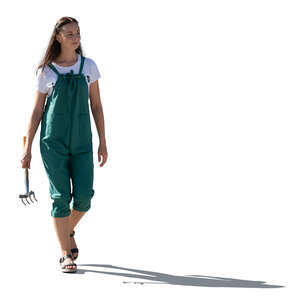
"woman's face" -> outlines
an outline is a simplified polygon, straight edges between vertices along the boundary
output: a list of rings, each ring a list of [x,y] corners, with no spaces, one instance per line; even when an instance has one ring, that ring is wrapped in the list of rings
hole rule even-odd
[[[59,33],[57,35],[56,33],[56,38],[61,45],[63,47],[68,48],[72,48],[77,49],[80,44],[80,31],[79,27],[76,22],[72,22],[62,26]]]

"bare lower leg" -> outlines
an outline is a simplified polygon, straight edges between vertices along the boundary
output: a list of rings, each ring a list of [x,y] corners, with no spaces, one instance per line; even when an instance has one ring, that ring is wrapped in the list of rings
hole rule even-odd
[[[78,224],[79,221],[86,212],[75,210],[72,208],[71,209],[70,219],[69,223],[70,221],[69,229],[70,231],[68,232],[72,233],[72,232],[77,224]]]
[[[69,235],[70,229],[70,227],[69,216],[65,217],[53,217],[54,225],[55,229],[60,245],[62,253],[62,257],[68,254],[72,255],[70,249],[71,244]],[[73,262],[71,258],[67,258],[66,260],[65,258],[64,264],[68,264]],[[73,264],[73,266],[67,266],[67,268],[71,268],[75,269],[76,268]]]
[[[65,217],[53,217],[53,220],[56,233],[58,238],[62,253],[63,256],[71,253],[70,248],[71,244],[70,243],[70,239],[69,235],[70,229],[70,220],[69,216]]]

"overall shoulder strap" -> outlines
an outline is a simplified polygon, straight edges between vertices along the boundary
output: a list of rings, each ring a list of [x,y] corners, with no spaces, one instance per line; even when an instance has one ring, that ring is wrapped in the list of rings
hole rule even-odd
[[[61,75],[60,74],[57,70],[52,64],[53,63],[49,63],[48,65],[57,75]]]
[[[78,74],[81,74],[83,68],[85,57],[81,55],[81,62],[79,72]]]

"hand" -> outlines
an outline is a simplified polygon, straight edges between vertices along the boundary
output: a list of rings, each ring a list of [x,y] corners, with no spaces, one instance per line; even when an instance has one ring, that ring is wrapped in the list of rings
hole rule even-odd
[[[102,156],[102,161],[100,165],[101,168],[105,163],[107,159],[107,153],[106,144],[104,143],[100,143],[99,147],[98,148],[98,162],[100,162]]]
[[[28,168],[30,169],[31,155],[31,150],[25,149],[24,150],[21,161],[22,167],[23,168]]]

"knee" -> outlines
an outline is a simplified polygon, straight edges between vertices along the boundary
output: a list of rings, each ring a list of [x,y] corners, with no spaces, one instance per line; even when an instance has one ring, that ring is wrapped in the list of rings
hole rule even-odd
[[[91,199],[94,195],[94,190],[92,190],[90,194],[82,195],[74,195],[73,205],[73,209],[76,210],[85,212],[89,210],[91,206]]]
[[[75,199],[74,197],[73,207],[71,207],[75,210],[85,212],[89,210],[91,206],[91,200],[89,199],[83,199],[85,200],[79,199]]]
[[[70,215],[71,214],[70,205],[71,198],[64,199],[62,198],[56,199],[58,198],[52,198],[53,200],[51,214],[52,217],[66,217]]]
[[[74,203],[72,209],[73,207],[73,210],[84,212],[87,212],[90,208],[91,207],[90,202],[89,203],[85,203],[84,205],[82,204]]]

